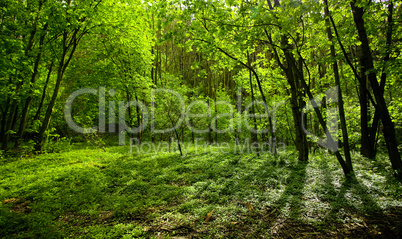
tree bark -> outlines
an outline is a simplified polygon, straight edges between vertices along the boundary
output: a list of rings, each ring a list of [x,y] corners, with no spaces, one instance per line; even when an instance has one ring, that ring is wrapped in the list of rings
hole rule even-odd
[[[52,97],[47,108],[44,120],[40,129],[36,140],[35,151],[39,152],[42,151],[44,140],[45,133],[48,128],[53,110],[58,94],[63,77],[64,73],[70,62],[81,38],[87,31],[84,30],[78,37],[77,35],[81,28],[76,28],[69,39],[68,34],[65,30],[62,37],[62,52],[59,61],[59,65],[58,65],[56,82]],[[72,47],[70,52],[67,51]]]
[[[325,6],[325,14],[327,17],[325,18],[325,22],[327,27],[327,31],[328,37],[331,43],[330,49],[331,53],[331,57],[332,57],[334,61],[332,65],[333,67],[335,81],[335,85],[338,86],[338,97],[339,113],[342,133],[344,153],[346,163],[350,170],[351,171],[353,171],[353,168],[351,158],[349,145],[347,128],[344,109],[344,105],[341,88],[339,72],[338,65],[336,58],[336,54],[333,39],[332,32],[330,26],[330,22],[328,18],[329,14],[330,16],[327,0],[324,0]]]
[[[384,97],[383,93],[377,79],[376,72],[375,74],[373,59],[366,31],[364,19],[363,20],[364,8],[356,6],[356,1],[351,2],[351,7],[356,28],[358,32],[359,39],[361,43],[362,52],[364,57],[363,68],[366,73],[375,98],[376,103],[375,108],[379,113],[381,121],[382,121],[384,137],[388,151],[389,158],[391,162],[393,168],[398,174],[402,174],[402,163],[398,148],[395,132],[394,124],[389,113]]]
[[[17,99],[13,99],[11,105],[10,110],[4,129],[4,136],[2,142],[1,149],[5,151],[9,150],[8,149],[8,144],[11,136],[9,131],[14,129],[15,122],[18,112],[18,106],[19,102]],[[22,82],[21,82],[17,84],[16,92],[18,92],[20,89],[22,85]]]
[[[52,71],[54,63],[52,62],[48,71],[47,77],[42,91],[42,95],[38,108],[32,121],[38,120],[43,106],[44,100],[46,96],[46,92],[50,78]]]
[[[286,64],[281,62],[279,55],[275,47],[273,47],[274,55],[276,61],[284,73],[288,82],[290,86],[291,98],[290,100],[293,119],[295,130],[295,145],[298,152],[298,159],[302,161],[308,161],[308,147],[307,138],[303,130],[302,121],[302,112],[301,110],[304,105],[301,95],[301,90],[298,86],[302,84],[297,80],[300,80],[296,72],[297,68],[296,60],[294,58],[291,54],[288,44],[287,45],[288,40],[286,36],[283,36],[281,43],[285,56]],[[271,37],[266,30],[265,33],[269,41],[273,46],[273,42]]]
[[[48,23],[47,22],[43,28],[43,32],[45,32],[40,36],[39,47],[39,52],[38,52],[35,60],[33,72],[31,76],[30,85],[31,88],[25,101],[24,107],[23,107],[21,116],[19,129],[16,135],[15,143],[14,147],[18,147],[18,146],[22,139],[22,137],[25,131],[25,129],[27,122],[27,117],[30,105],[32,98],[34,84],[35,84],[39,69],[39,66],[43,52],[43,48],[44,40],[46,35],[46,31],[48,27]]]
[[[259,155],[259,151],[260,151],[259,147],[257,129],[258,129],[257,124],[256,118],[255,116],[256,112],[254,102],[255,102],[255,98],[254,93],[252,79],[252,73],[249,69],[249,82],[251,91],[252,105],[251,104],[252,110],[252,114],[254,114],[253,121],[254,129],[255,133],[251,132],[252,146],[255,142],[256,144],[256,153],[258,157]],[[248,65],[250,65],[251,67],[251,63],[249,54],[247,51],[247,55]]]

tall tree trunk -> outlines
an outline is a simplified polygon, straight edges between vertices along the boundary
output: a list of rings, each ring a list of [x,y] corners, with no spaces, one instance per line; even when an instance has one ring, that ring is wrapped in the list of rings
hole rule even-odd
[[[36,140],[35,151],[39,152],[42,151],[44,140],[45,133],[48,128],[53,110],[58,94],[63,77],[64,73],[70,62],[72,58],[78,44],[80,40],[87,31],[84,30],[79,36],[77,36],[81,28],[76,28],[73,32],[70,38],[68,37],[68,33],[64,31],[62,38],[62,52],[59,61],[59,65],[58,65],[56,82],[52,97],[47,108],[44,120],[40,129]],[[71,46],[70,53],[68,51]]]
[[[324,0],[325,6],[325,16],[326,14],[325,22],[326,24],[328,37],[331,43],[330,49],[331,53],[331,56],[334,60],[332,67],[333,66],[334,75],[335,81],[335,85],[338,86],[338,92],[337,90],[338,96],[339,112],[342,134],[344,151],[345,159],[346,163],[350,170],[351,171],[353,171],[353,168],[351,158],[349,145],[347,128],[344,109],[344,104],[343,100],[342,95],[340,80],[338,65],[336,58],[336,54],[333,39],[331,28],[330,29],[329,12],[328,4],[327,0]]]
[[[31,84],[30,86],[31,88],[25,101],[24,107],[23,107],[21,116],[19,129],[16,135],[16,138],[14,147],[18,147],[18,146],[22,139],[22,137],[25,131],[25,129],[27,122],[27,117],[30,105],[32,99],[33,89],[38,74],[39,66],[43,52],[43,48],[44,40],[46,35],[46,31],[48,27],[48,23],[47,22],[43,28],[43,32],[41,36],[40,35],[39,48],[39,52],[38,52],[35,60],[33,72],[32,73],[30,82]]]
[[[6,130],[7,114],[10,107],[11,97],[10,98],[7,94],[6,96],[6,100],[4,110],[2,107],[2,117],[1,121],[0,138],[4,139],[2,138],[5,136]],[[10,81],[11,83],[11,78]]]
[[[383,61],[384,66],[382,70],[380,85],[380,89],[384,95],[385,86],[387,75],[386,71],[387,63],[390,59],[393,29],[394,22],[393,21],[393,10],[394,6],[393,1],[390,1],[389,5],[388,6],[388,14],[387,21],[388,25],[386,35],[386,52]],[[380,119],[379,112],[376,110],[374,114],[373,120],[372,124],[370,128],[370,139],[369,139],[373,153],[370,158],[375,158],[376,152],[376,145],[377,139],[376,141],[377,134],[379,127],[379,123]]]
[[[329,144],[334,144],[335,142],[330,134],[319,109],[310,90],[309,86],[304,79],[302,72],[297,68],[296,60],[289,49],[288,42],[289,42],[286,36],[283,36],[281,41],[282,49],[285,55],[286,61],[288,66],[286,67],[282,64],[280,60],[277,52],[276,47],[266,29],[265,32],[274,51],[276,60],[282,69],[288,69],[284,72],[289,75],[288,83],[295,83],[291,76],[296,77],[296,78],[304,89],[309,99],[313,106],[318,119],[324,131],[327,135],[327,140]],[[350,174],[351,172],[345,161],[343,159],[339,152],[340,151],[335,151],[335,155],[343,170],[344,174],[346,178],[350,178]],[[279,0],[274,0],[274,7],[280,6]],[[273,8],[270,0],[267,0],[270,9],[272,10]],[[306,147],[307,155],[308,157],[308,148],[306,143]],[[290,74],[292,70],[294,74]],[[298,117],[296,117],[295,120],[296,122]],[[292,108],[294,107],[292,104]]]
[[[57,73],[57,77],[55,87],[53,91],[53,94],[46,111],[45,117],[43,121],[42,125],[38,133],[37,140],[37,142],[35,146],[35,151],[41,151],[44,143],[44,139],[45,133],[48,128],[50,121],[51,115],[53,111],[53,108],[55,104],[59,90],[63,76],[63,66],[65,55],[66,52],[63,52],[63,55],[58,67]]]
[[[1,148],[3,149],[1,150],[7,150],[9,141],[11,135],[7,132],[10,130],[13,130],[18,117],[17,111],[19,102],[19,99],[14,99],[12,104],[8,122],[6,124],[4,135]],[[38,21],[43,4],[43,2],[39,0],[38,10],[30,32],[26,47],[24,51],[25,58],[29,58],[29,54],[33,47],[34,47],[35,37],[35,36],[37,32],[37,27]],[[17,84],[15,92],[18,94],[19,91],[24,83],[24,79],[21,79]],[[18,79],[19,74],[16,74],[16,75]],[[24,35],[23,38],[25,37]]]
[[[137,127],[140,127],[141,125],[141,121],[140,108],[138,104],[139,102],[138,103],[138,98],[136,90],[135,89],[134,95],[135,93],[135,99],[137,103],[136,106],[137,123]],[[142,142],[142,129],[139,129],[138,136],[140,143]]]
[[[299,90],[296,85],[295,74],[291,68],[286,68],[285,71],[286,77],[291,87],[291,101],[292,113],[294,121],[295,133],[296,148],[299,154],[299,160],[304,161],[308,161],[308,148],[307,139],[306,135],[303,130],[302,119],[302,115],[301,111],[300,102]]]
[[[183,156],[181,145],[180,140],[180,138],[176,128],[174,125],[174,123],[172,119],[171,120],[170,115],[169,117],[171,122],[172,126],[174,129],[174,131],[177,141],[178,148],[181,156]],[[172,138],[173,140],[173,137]],[[170,153],[170,150],[169,151]]]
[[[207,110],[208,112],[207,117],[208,121],[207,125],[208,123],[208,127],[207,140],[210,145],[213,143],[212,135],[211,122],[210,117],[211,119],[211,115],[209,114],[210,110],[210,102],[208,98],[208,106]]]
[[[54,63],[52,62],[48,71],[47,77],[42,92],[42,96],[38,107],[34,117],[32,121],[38,120],[41,112],[46,95],[46,92],[50,78],[52,71]]]
[[[217,102],[216,95],[216,91],[215,93],[215,99],[214,103],[215,109],[215,142],[217,145],[218,137],[218,125],[217,110],[217,106],[216,102],[217,104],[216,100]]]
[[[298,159],[302,161],[308,161],[308,146],[307,139],[306,135],[303,130],[302,119],[302,115],[301,108],[304,103],[300,94],[302,90],[297,87],[302,83],[298,81],[298,76],[296,72],[297,65],[296,61],[289,51],[288,47],[290,47],[287,43],[287,39],[284,35],[281,42],[285,56],[287,67],[281,61],[278,53],[275,47],[273,48],[275,60],[283,71],[290,86],[291,96],[291,106],[293,119],[295,130],[295,140],[296,148],[298,152]],[[274,44],[270,35],[266,30],[265,32],[267,37],[272,46]]]
[[[237,85],[237,113],[236,124],[237,126],[235,132],[235,142],[237,146],[239,144],[239,140],[241,131],[242,124],[241,117],[242,100],[242,96],[241,87]]]
[[[10,111],[8,115],[8,119],[6,121],[4,129],[4,136],[2,142],[1,149],[5,151],[8,150],[8,144],[11,136],[10,131],[14,129],[13,126],[15,123],[18,112],[18,106],[19,102],[17,99],[13,99],[11,104]],[[17,84],[16,92],[18,92],[20,89],[22,85],[22,80],[21,82]]]
[[[360,154],[365,157],[369,158],[373,158],[375,157],[374,150],[372,143],[373,142],[370,142],[371,137],[370,139],[369,121],[368,106],[369,105],[367,97],[368,92],[367,85],[367,78],[365,74],[364,69],[361,69],[360,74],[359,90],[360,116],[361,141],[361,143]],[[362,54],[360,57],[360,64],[362,64],[363,66],[364,57]]]
[[[358,32],[359,39],[361,43],[362,51],[364,57],[363,68],[368,74],[368,79],[374,95],[376,102],[375,108],[379,113],[381,121],[382,121],[384,137],[388,151],[389,158],[391,162],[393,168],[398,174],[402,174],[402,164],[401,157],[398,150],[398,146],[396,138],[394,124],[389,113],[384,97],[383,93],[377,79],[376,72],[375,74],[373,59],[367,35],[364,21],[363,16],[365,10],[361,7],[356,6],[356,1],[351,2],[351,7],[353,14],[354,21]]]
[[[295,80],[292,78],[296,76],[299,82],[304,89],[309,99],[313,106],[318,119],[320,124],[327,135],[327,141],[329,145],[333,145],[335,141],[329,133],[328,129],[325,123],[319,108],[318,108],[313,96],[308,85],[307,85],[302,74],[297,67],[296,61],[286,45],[288,41],[284,36],[281,43],[284,46],[282,46],[288,66],[286,68],[280,60],[278,54],[271,38],[267,31],[265,32],[273,48],[275,55],[276,60],[280,66],[285,72],[287,75],[288,81],[292,89],[292,85],[295,84]],[[344,174],[346,178],[350,178],[351,174],[350,170],[339,151],[335,151],[335,155],[343,170]],[[297,92],[292,91],[292,95],[295,106],[292,104],[292,111],[298,112],[294,109],[300,109],[297,100]],[[300,141],[305,145],[299,152],[299,156],[308,156],[308,149],[307,142]],[[298,125],[303,128],[303,124],[296,122],[300,119],[301,121],[302,119],[300,115],[298,117],[294,116],[295,126]],[[307,136],[303,133],[304,137]],[[297,128],[296,131],[297,134]],[[303,140],[303,138],[300,139]]]
[[[251,104],[252,110],[252,114],[254,114],[253,120],[254,130],[256,132],[250,132],[251,134],[252,144],[256,143],[256,151],[258,157],[259,155],[259,151],[260,151],[259,147],[257,129],[258,129],[257,125],[257,121],[255,116],[256,112],[254,102],[255,104],[255,99],[253,86],[252,79],[252,73],[249,69],[249,82],[251,91],[252,105]],[[250,57],[248,51],[247,53],[248,65],[251,66],[251,62]]]

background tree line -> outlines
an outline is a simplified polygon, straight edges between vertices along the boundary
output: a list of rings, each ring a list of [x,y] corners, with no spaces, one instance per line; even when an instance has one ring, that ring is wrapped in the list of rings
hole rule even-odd
[[[160,95],[150,98],[152,89],[163,88],[172,89],[180,93],[188,104],[197,100],[205,101],[205,105],[193,108],[194,113],[208,113],[208,118],[192,118],[190,124],[196,129],[208,129],[202,134],[196,134],[183,125],[174,132],[163,134],[153,134],[148,127],[135,136],[141,140],[161,141],[175,138],[177,142],[192,141],[201,137],[208,143],[230,141],[237,143],[249,137],[253,142],[270,141],[294,145],[300,160],[307,161],[316,139],[307,136],[303,129],[325,138],[328,143],[339,143],[343,150],[333,152],[347,177],[353,172],[350,150],[358,150],[366,158],[375,158],[378,150],[385,150],[396,173],[402,173],[400,150],[402,124],[400,91],[401,83],[401,29],[402,15],[401,4],[393,1],[297,1],[293,0],[241,1],[178,0],[174,1],[132,1],[121,2],[110,0],[87,1],[7,0],[0,3],[0,56],[1,112],[0,127],[1,149],[6,150],[28,144],[38,151],[44,151],[46,140],[64,140],[82,141],[84,136],[76,134],[69,129],[64,119],[64,103],[70,94],[79,88],[104,86],[115,91],[106,93],[107,131],[118,132],[118,105],[113,102],[138,100],[147,106],[155,105],[155,128],[165,128],[175,124],[181,112],[176,100]],[[75,121],[82,126],[95,126],[102,116],[98,112],[98,96],[80,97],[72,109]],[[143,123],[145,116],[140,107],[132,106],[127,111],[125,121],[129,126],[138,127]],[[335,135],[327,128],[328,108],[338,107],[340,135]],[[257,99],[265,103],[250,107],[245,114],[257,114],[246,121],[238,120],[245,113],[247,104]],[[338,85],[337,104],[325,97],[325,91]],[[268,133],[254,134],[250,131],[236,130],[246,123],[257,129],[267,129]],[[228,111],[227,107],[217,104],[220,100],[230,102],[235,110],[231,116],[215,117]],[[219,134],[213,131],[213,124],[220,129],[232,128],[226,134]],[[105,133],[99,137],[111,137]]]

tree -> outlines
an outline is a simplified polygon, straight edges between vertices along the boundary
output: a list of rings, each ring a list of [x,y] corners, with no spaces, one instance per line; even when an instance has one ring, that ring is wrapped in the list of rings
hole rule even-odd
[[[326,19],[325,17],[325,22],[327,30],[328,39],[330,40],[331,44],[330,46],[331,56],[335,61],[332,63],[335,81],[335,85],[338,86],[337,92],[338,94],[339,113],[340,117],[341,126],[343,142],[344,151],[345,159],[347,165],[352,172],[353,170],[349,146],[349,142],[347,130],[347,126],[345,116],[344,104],[343,99],[341,86],[339,72],[338,64],[336,58],[335,44],[332,33],[330,24],[329,15],[328,1],[324,0],[324,4],[325,4],[324,8]]]
[[[73,2],[69,0],[64,3],[55,3],[50,7],[54,13],[54,19],[49,20],[50,28],[56,31],[54,36],[58,39],[52,47],[57,47],[53,50],[55,51],[55,56],[58,62],[57,67],[57,74],[56,81],[52,96],[48,105],[43,122],[39,130],[35,147],[35,151],[41,151],[43,146],[45,133],[48,128],[53,110],[64,74],[83,36],[89,32],[97,24],[92,21],[94,19],[98,7],[101,1],[88,3],[84,2]]]
[[[383,132],[387,147],[390,161],[391,161],[392,167],[399,175],[402,171],[402,163],[397,144],[394,125],[385,101],[383,90],[381,86],[385,83],[386,75],[385,74],[381,80],[381,85],[378,82],[373,60],[372,51],[370,47],[365,24],[364,15],[365,10],[363,6],[355,1],[351,1],[350,5],[353,13],[353,17],[358,34],[359,39],[361,43],[362,56],[364,57],[361,62],[361,64],[364,74],[360,80],[360,84],[364,83],[363,79],[367,77],[375,99],[375,108],[378,113],[383,125]],[[388,38],[392,37],[392,29],[393,21],[392,19],[393,3],[391,0],[389,4],[388,27]],[[385,56],[386,59],[390,57]],[[389,42],[390,38],[386,41]]]

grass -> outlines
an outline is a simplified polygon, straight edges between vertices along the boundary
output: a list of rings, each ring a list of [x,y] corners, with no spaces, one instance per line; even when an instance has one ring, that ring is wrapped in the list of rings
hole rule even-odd
[[[96,148],[76,148],[69,151],[35,156],[3,158],[0,165],[0,236],[6,238],[61,238],[70,237],[93,238],[166,238],[179,236],[207,238],[228,238],[295,237],[325,238],[330,237],[393,237],[400,234],[402,209],[402,184],[392,177],[392,171],[385,155],[379,155],[375,161],[364,159],[357,154],[353,154],[356,179],[351,182],[345,181],[341,170],[334,157],[323,151],[311,156],[309,163],[298,162],[293,151],[280,152],[277,158],[270,154],[258,156],[215,147],[201,151],[194,147],[188,148],[185,156],[181,157],[178,152],[153,154],[130,154],[129,146],[107,147],[106,152]]]

